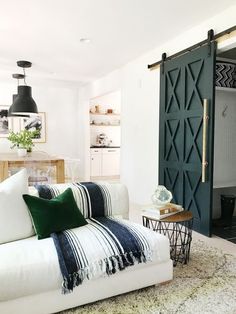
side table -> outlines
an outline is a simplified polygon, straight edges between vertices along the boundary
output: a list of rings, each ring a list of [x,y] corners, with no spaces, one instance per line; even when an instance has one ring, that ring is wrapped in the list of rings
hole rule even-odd
[[[191,241],[192,241],[192,232],[193,216],[190,211],[182,211],[182,212],[169,216],[160,220],[151,215],[147,215],[145,212],[142,216],[143,220],[143,225],[155,231],[165,235],[169,238],[170,244],[170,255],[173,262],[174,266],[176,266],[178,262],[185,264],[189,261]]]

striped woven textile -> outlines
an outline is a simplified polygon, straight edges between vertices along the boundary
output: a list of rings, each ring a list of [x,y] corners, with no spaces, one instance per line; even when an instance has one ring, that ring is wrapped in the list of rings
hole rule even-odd
[[[235,78],[236,68],[236,64],[223,62],[217,62],[216,65],[216,77],[215,82],[216,86],[224,87],[228,87],[230,88],[235,87],[235,82],[236,76]]]
[[[40,198],[51,199],[57,196],[63,192],[68,188],[71,188],[76,202],[78,207],[82,213],[85,218],[105,216],[112,216],[112,205],[111,196],[109,190],[106,185],[102,184],[96,184],[92,182],[82,182],[80,183],[57,184],[45,185],[36,185],[35,187],[38,191]]]
[[[96,218],[87,219],[88,224],[82,227],[51,234],[57,251],[61,271],[63,279],[62,288],[63,293],[72,292],[74,287],[78,286],[86,279],[91,279],[113,274],[135,264],[150,261],[155,255],[155,259],[158,259],[158,252],[157,237],[156,233],[142,226],[125,220],[117,219],[110,217],[100,217]]]

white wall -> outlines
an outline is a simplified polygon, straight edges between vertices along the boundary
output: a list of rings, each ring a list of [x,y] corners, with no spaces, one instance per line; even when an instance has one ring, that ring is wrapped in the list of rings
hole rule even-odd
[[[170,55],[191,45],[206,38],[208,30],[212,28],[217,33],[234,25],[235,21],[236,5],[220,14],[208,20],[202,24],[183,33],[172,41],[167,40],[166,44],[131,62],[122,68],[80,89],[80,98],[79,102],[82,110],[89,106],[89,99],[111,91],[117,89],[121,89],[122,93],[121,119],[122,123],[121,134],[121,181],[128,186],[131,203],[142,204],[150,202],[150,197],[158,181],[158,133],[159,127],[158,123],[159,117],[159,69],[152,71],[147,70],[147,64],[153,63],[161,58],[161,54],[165,52]],[[80,155],[83,160],[83,164],[85,167],[85,175],[87,174],[89,165],[86,161],[88,158],[88,147],[86,138],[84,138],[84,151],[80,151]],[[89,118],[84,117],[84,121]]]
[[[235,143],[236,139],[236,92],[228,92],[216,91],[215,104],[215,125],[214,164],[214,187],[229,187],[236,186],[236,168],[235,164],[236,160],[236,147]]]
[[[46,143],[39,143],[35,144],[34,150],[45,151],[50,154],[74,157],[78,157],[78,139],[77,124],[76,120],[78,103],[78,88],[68,86],[63,87],[56,84],[43,82],[42,84],[31,84],[33,97],[36,102],[40,112],[46,112]],[[12,94],[16,92],[16,84],[6,84],[7,80],[0,79],[0,105],[6,105],[10,106],[12,102]],[[0,138],[0,152],[10,152],[10,142],[6,139]],[[14,118],[15,129],[17,132],[17,126],[19,123],[19,118]]]
[[[90,109],[95,107],[96,105],[100,106],[100,109],[101,113],[106,113],[107,109],[113,109],[114,113],[118,114],[120,113],[121,101],[121,94],[119,90],[117,91],[111,92],[107,94],[97,97],[90,99]]]
[[[106,135],[106,144],[108,144],[111,146],[120,146],[120,126],[91,126],[90,129],[90,144],[91,146],[95,145],[99,145],[98,140],[99,135],[103,133],[104,134]],[[108,119],[110,122],[111,120],[109,116],[106,121],[103,122],[106,123],[107,123]]]

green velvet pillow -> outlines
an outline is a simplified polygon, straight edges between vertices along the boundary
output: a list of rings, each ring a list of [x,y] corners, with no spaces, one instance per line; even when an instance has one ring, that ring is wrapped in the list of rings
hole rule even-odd
[[[36,233],[38,235],[38,239],[48,238],[52,232],[57,232],[86,225],[87,223],[85,219],[76,204],[71,188],[68,188],[61,194],[53,199],[49,200],[25,194],[24,193],[23,197],[29,209],[33,222]]]

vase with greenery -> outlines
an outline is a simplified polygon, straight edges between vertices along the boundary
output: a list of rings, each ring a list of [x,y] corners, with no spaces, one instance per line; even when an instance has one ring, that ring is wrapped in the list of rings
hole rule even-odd
[[[35,131],[23,130],[22,131],[14,133],[12,130],[9,134],[8,139],[13,145],[10,147],[12,148],[16,147],[22,151],[17,153],[21,156],[27,155],[26,154],[27,152],[31,152],[32,150],[33,145],[34,147],[33,139],[37,137],[38,133],[38,131]]]

